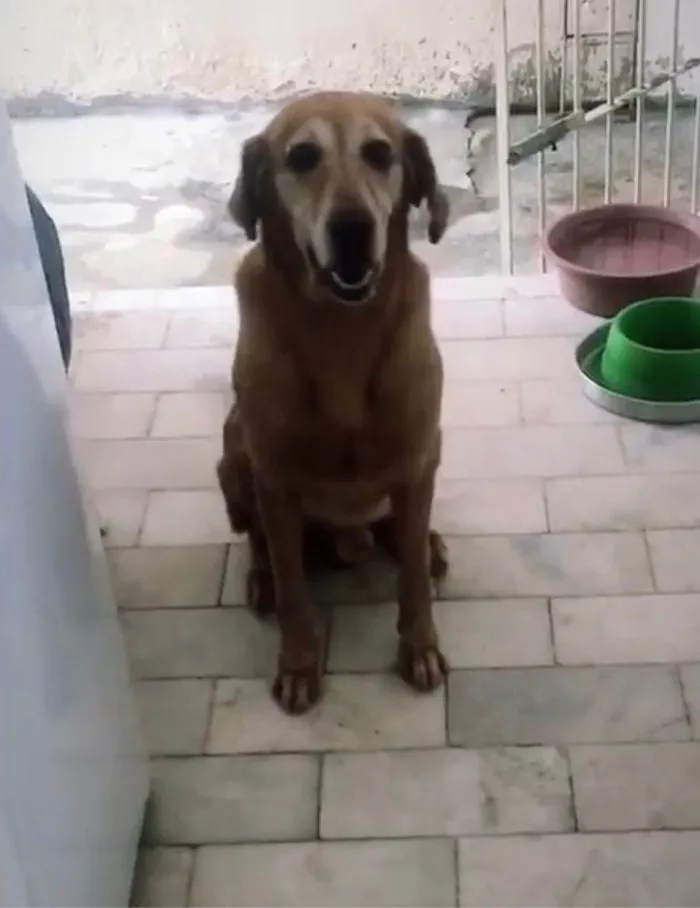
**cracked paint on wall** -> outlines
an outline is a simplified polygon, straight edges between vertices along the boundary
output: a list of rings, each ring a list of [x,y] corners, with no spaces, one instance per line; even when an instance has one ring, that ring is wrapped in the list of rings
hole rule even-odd
[[[135,5],[128,0],[5,0],[0,38],[0,83],[7,98],[91,99],[107,97],[193,99],[232,103],[278,100],[312,88],[350,88],[435,100],[491,102],[493,98],[494,22],[494,0],[363,0],[332,4],[322,0],[204,0],[145,0]],[[513,101],[530,104],[534,99],[535,0],[509,0],[510,69]],[[556,95],[561,66],[562,0],[544,0],[548,94]],[[650,71],[670,52],[670,20],[668,0],[647,0]],[[605,86],[605,45],[584,51],[584,93],[599,98]],[[681,34],[699,46],[683,48],[687,57],[700,50],[700,5],[694,0],[683,0]],[[581,6],[581,32],[606,31],[608,0],[589,0]],[[630,73],[630,43],[619,43],[615,78],[622,84]],[[630,24],[635,0],[617,0],[617,28],[626,29]]]

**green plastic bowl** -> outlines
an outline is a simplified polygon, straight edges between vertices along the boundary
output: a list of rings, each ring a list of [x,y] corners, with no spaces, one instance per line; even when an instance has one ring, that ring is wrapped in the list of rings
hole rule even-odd
[[[700,399],[700,301],[687,298],[657,298],[638,302],[622,310],[612,321],[601,362],[601,375],[607,387],[614,392],[639,399],[662,402],[680,402]]]

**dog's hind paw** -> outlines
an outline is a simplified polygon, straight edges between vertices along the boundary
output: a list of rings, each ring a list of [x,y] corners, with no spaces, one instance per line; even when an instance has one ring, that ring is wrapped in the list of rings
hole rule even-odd
[[[397,664],[397,670],[401,678],[414,689],[420,692],[432,691],[442,684],[447,674],[448,669],[446,659],[436,645],[420,647],[405,641],[399,641]]]
[[[391,559],[397,561],[399,557],[398,552],[398,544],[396,526],[394,518],[390,517],[381,518],[370,525],[370,530],[374,536],[375,544]],[[448,550],[441,535],[436,530],[429,530],[429,563],[430,575],[433,580],[442,580],[448,571]]]
[[[283,711],[292,715],[299,715],[305,713],[315,705],[321,697],[322,687],[322,681],[321,672],[318,665],[314,664],[308,668],[293,670],[280,669],[273,685],[272,693],[275,700]]]
[[[449,568],[447,547],[440,534],[436,531],[431,530],[429,534],[429,557],[430,575],[433,580],[440,580],[444,578]]]
[[[256,616],[262,619],[267,619],[274,616],[276,610],[274,581],[271,569],[264,567],[251,567],[247,573],[246,582],[246,604]]]

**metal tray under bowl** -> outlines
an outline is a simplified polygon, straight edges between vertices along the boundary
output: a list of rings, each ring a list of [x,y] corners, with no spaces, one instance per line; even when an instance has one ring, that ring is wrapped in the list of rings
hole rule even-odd
[[[576,349],[576,360],[584,394],[591,402],[601,408],[620,416],[644,422],[662,424],[683,424],[700,422],[700,400],[677,402],[661,402],[638,399],[619,394],[605,388],[591,372],[589,365],[592,358],[600,357],[611,325],[607,323],[597,328],[582,341]]]

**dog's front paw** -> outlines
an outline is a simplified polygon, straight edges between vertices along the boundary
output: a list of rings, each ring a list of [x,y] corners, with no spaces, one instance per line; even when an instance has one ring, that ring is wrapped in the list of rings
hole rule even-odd
[[[437,645],[420,646],[414,643],[401,640],[399,644],[397,662],[397,670],[401,678],[414,689],[420,692],[432,691],[442,684],[447,674],[448,668],[446,660]]]
[[[291,670],[280,667],[272,689],[273,697],[283,711],[292,715],[299,715],[308,711],[319,701],[322,691],[322,673],[319,664],[314,664],[307,667]]]

